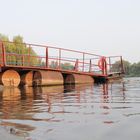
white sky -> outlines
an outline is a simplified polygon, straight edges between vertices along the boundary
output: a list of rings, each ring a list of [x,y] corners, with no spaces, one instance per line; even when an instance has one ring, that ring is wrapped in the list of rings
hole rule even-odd
[[[5,34],[11,37],[18,34],[24,37],[24,41],[30,43],[45,44],[54,46],[79,50],[104,55],[123,55],[123,58],[132,62],[136,62],[140,61],[140,0],[0,0],[0,33]]]

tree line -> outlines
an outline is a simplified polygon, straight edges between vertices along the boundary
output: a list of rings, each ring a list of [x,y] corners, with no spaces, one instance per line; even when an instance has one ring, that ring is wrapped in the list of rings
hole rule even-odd
[[[13,43],[10,43],[11,40],[10,40],[8,36],[1,34],[0,35],[0,40],[3,41],[5,48],[6,56],[6,60],[7,64],[12,65],[22,65],[26,66],[31,65],[38,65],[40,62],[40,60],[36,58],[37,55],[35,51],[24,43],[23,41],[23,37],[19,35],[13,37],[12,40]]]
[[[139,77],[140,75],[140,62],[136,63],[130,63],[129,61],[123,60],[123,64],[126,78],[127,77]],[[120,65],[120,61],[116,61],[112,66],[111,70],[112,68],[112,71],[115,71],[118,67]]]

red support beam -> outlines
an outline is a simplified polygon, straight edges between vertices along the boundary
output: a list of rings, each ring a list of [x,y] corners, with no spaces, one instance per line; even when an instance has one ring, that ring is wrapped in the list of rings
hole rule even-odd
[[[82,71],[84,72],[84,67],[85,63],[84,65],[85,57],[85,53],[83,53],[83,67]]]
[[[30,66],[31,58],[31,46],[29,44],[28,53],[29,58],[28,61],[28,66]]]
[[[58,68],[61,69],[61,48],[59,48],[59,59]]]
[[[5,47],[3,43],[4,42],[1,42],[2,52],[2,62],[4,67],[6,64],[6,56]]]
[[[48,55],[48,47],[46,47],[46,67],[47,69],[49,65],[47,64],[49,64]]]
[[[39,69],[47,69],[59,71],[63,71],[65,70],[61,69],[61,64],[64,63],[69,63],[73,66],[75,65],[74,69],[72,70],[66,70],[66,72],[86,74],[92,75],[107,76],[108,69],[109,70],[111,70],[111,68],[114,62],[119,60],[121,64],[119,68],[121,73],[124,73],[124,69],[122,57],[120,56],[116,56],[106,57],[93,54],[89,53],[72,50],[54,47],[48,46],[39,45],[31,44],[24,44],[28,49],[28,53],[26,54],[25,55],[23,51],[22,54],[15,53],[17,52],[15,51],[9,53],[7,52],[6,54],[5,48],[3,44],[8,44],[6,43],[12,44],[14,43],[15,46],[18,46],[19,43],[10,42],[4,42],[0,41],[1,60],[0,60],[2,65],[7,66],[17,67],[27,69],[29,68],[34,69],[32,68]],[[13,63],[8,63],[6,59],[8,57],[10,62],[14,61],[12,59],[12,57],[18,58],[17,59],[19,62],[21,60],[22,65],[17,63],[17,65]],[[39,60],[41,60],[36,62],[41,62],[41,63],[45,61],[45,65],[46,66],[42,67],[40,65],[32,63],[34,59]],[[50,62],[52,61],[56,62],[56,63],[55,67],[50,67],[49,69],[49,60]],[[52,50],[57,53],[53,54],[52,52],[52,55],[56,55],[55,56],[51,56],[51,49]],[[34,50],[36,53],[36,55],[32,54]],[[36,50],[36,48],[40,48],[38,52]],[[100,58],[104,58],[102,59],[100,61]],[[98,59],[99,61],[101,63],[98,63]],[[21,59],[19,60],[18,59],[19,57]],[[107,59],[107,63],[106,61]],[[27,66],[26,64],[27,62]]]
[[[111,58],[109,56],[109,71],[111,74]]]
[[[78,71],[78,60],[79,62],[78,58],[75,63],[75,65],[74,70],[77,71]]]
[[[89,70],[90,73],[92,70],[92,62],[90,58]]]
[[[125,74],[123,73],[125,73],[123,62],[122,56],[120,56],[121,64],[121,73]]]

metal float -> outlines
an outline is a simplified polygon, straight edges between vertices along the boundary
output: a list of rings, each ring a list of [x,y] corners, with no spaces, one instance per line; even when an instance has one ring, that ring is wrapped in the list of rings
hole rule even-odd
[[[2,84],[3,86],[7,86],[10,87],[8,86],[13,87],[17,87],[19,85],[20,81],[20,76],[17,71],[13,70],[9,69],[11,70],[7,70],[4,72],[0,73],[0,84]]]
[[[62,85],[63,83],[63,77],[61,73],[60,72],[52,71],[45,71],[42,70],[34,72],[33,83],[34,86],[39,86],[54,85]]]

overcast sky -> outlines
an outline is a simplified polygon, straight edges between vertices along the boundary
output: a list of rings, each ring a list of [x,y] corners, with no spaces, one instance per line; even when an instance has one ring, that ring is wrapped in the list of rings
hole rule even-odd
[[[103,55],[123,55],[124,59],[128,60],[131,62],[136,62],[140,61],[140,0],[0,0],[0,33],[8,35],[10,38],[15,35],[20,35],[24,37],[24,41],[29,43],[33,43],[49,45],[59,47],[75,49]]]

